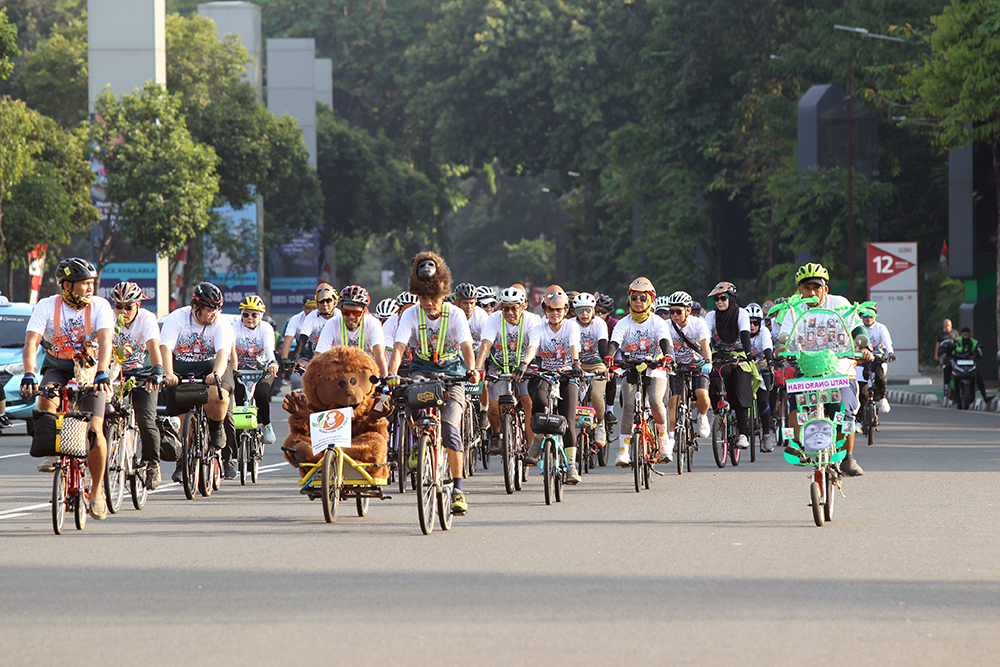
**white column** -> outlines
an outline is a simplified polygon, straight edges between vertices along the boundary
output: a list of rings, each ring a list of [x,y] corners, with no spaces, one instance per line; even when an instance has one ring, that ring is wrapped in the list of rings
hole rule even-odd
[[[151,81],[166,85],[165,44],[165,0],[88,0],[88,48],[89,106],[92,113],[97,98],[107,85],[111,85],[111,91],[117,95],[129,93]]]
[[[263,56],[261,30],[261,8],[252,2],[234,1],[219,1],[198,4],[197,11],[199,15],[211,19],[215,22],[220,38],[231,34],[239,38],[253,60],[246,68],[246,80],[250,81],[257,89],[258,99],[262,99],[262,72],[261,61]]]
[[[333,88],[332,75],[333,77],[332,59],[326,58],[318,58],[314,60],[315,70],[315,99],[332,110],[333,108]]]
[[[268,110],[277,115],[288,114],[298,121],[302,129],[303,137],[309,156],[309,163],[315,170],[317,148],[316,139],[315,80],[315,40],[311,38],[267,39]]]

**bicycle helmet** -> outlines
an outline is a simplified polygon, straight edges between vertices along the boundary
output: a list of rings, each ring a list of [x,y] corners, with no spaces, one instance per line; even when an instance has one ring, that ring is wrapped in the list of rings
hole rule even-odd
[[[384,320],[399,312],[399,306],[394,298],[386,298],[378,303],[375,310],[375,316]]]
[[[575,290],[571,290],[566,293],[571,303],[575,308],[575,303],[576,297],[582,293]]]
[[[665,310],[669,309],[670,304],[669,297],[663,296],[659,296],[654,300],[653,309],[654,311]]]
[[[239,304],[238,308],[242,311],[245,310],[258,311],[263,313],[267,310],[264,303],[260,296],[256,295],[249,295]]]
[[[549,309],[568,308],[569,304],[569,300],[567,295],[559,286],[554,286],[549,288],[543,298],[543,304]]]
[[[327,283],[320,283],[316,289],[316,302],[329,298],[332,298],[335,306],[339,300],[339,296],[336,290],[332,286]]]
[[[801,284],[809,282],[818,282],[824,285],[828,284],[830,278],[828,270],[818,263],[807,263],[800,267],[795,275],[796,284]]]
[[[609,295],[605,294],[597,294],[596,306],[610,311],[614,309],[615,302],[613,298]]]
[[[596,298],[591,293],[581,292],[573,300],[573,308],[590,307],[595,307],[597,302]]]
[[[732,297],[737,295],[737,289],[735,285],[729,282],[723,281],[718,283],[708,295],[709,298],[725,294]]]
[[[84,259],[75,257],[65,259],[59,262],[56,272],[57,283],[61,284],[66,281],[73,282],[97,278],[97,272],[96,267],[90,262]]]
[[[341,292],[339,306],[349,306],[367,308],[370,303],[370,296],[367,290],[359,285],[347,285]]]
[[[703,308],[700,302],[694,301],[691,304],[692,312],[699,312],[703,310]]]
[[[644,277],[637,277],[630,285],[628,289],[629,293],[637,293],[642,292],[652,294],[655,298],[656,294],[656,290],[651,281]]]
[[[145,298],[139,285],[133,282],[124,281],[115,285],[111,292],[111,296],[110,300],[115,303],[136,303],[140,302]]]
[[[762,320],[764,317],[764,312],[761,306],[755,302],[752,302],[745,307],[751,320],[757,319],[758,320]]]
[[[693,307],[693,301],[691,295],[683,291],[676,291],[667,298],[667,305],[670,306]]]
[[[479,298],[479,288],[475,285],[471,283],[460,283],[455,289],[456,298],[461,300],[470,299],[475,299]]]
[[[516,286],[512,286],[501,291],[499,299],[501,304],[508,304],[521,305],[527,303],[527,298],[524,290]]]
[[[214,310],[221,309],[223,305],[223,295],[219,287],[209,282],[202,282],[195,287],[192,296],[191,302],[193,306],[206,308]]]
[[[412,293],[407,291],[402,291],[396,298],[396,302],[400,308],[407,305],[413,305],[418,303],[418,299],[416,295]]]
[[[478,305],[485,306],[496,305],[498,301],[495,291],[491,287],[485,286],[479,286],[477,289]]]

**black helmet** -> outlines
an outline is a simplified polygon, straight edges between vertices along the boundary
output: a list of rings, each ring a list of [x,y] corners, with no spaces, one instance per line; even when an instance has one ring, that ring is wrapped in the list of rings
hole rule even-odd
[[[477,299],[478,295],[478,289],[476,285],[466,282],[458,285],[455,289],[455,294],[457,298],[461,300],[468,299]]]
[[[610,311],[614,309],[615,301],[610,295],[606,294],[601,294],[597,297],[596,306],[601,308]]]
[[[207,282],[202,282],[196,286],[192,295],[192,305],[199,306],[211,309],[220,309],[223,305],[223,295],[220,289],[214,284]]]
[[[97,277],[96,267],[89,261],[79,258],[74,257],[65,259],[60,262],[57,267],[56,274],[57,283],[61,285],[64,281],[74,282],[82,280],[93,279]]]

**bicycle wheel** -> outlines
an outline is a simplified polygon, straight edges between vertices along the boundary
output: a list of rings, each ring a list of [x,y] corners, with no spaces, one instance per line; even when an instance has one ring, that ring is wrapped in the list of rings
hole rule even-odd
[[[144,477],[145,469],[139,466],[130,478],[130,493],[134,509],[141,511],[144,507],[149,494],[146,486]]]
[[[688,473],[692,472],[692,460],[694,451],[697,449],[697,444],[693,432],[693,428],[690,424],[688,427],[688,434],[685,459],[686,463],[686,468]]]
[[[835,474],[832,469],[832,467],[828,467],[826,471],[825,490],[825,497],[824,514],[826,522],[833,521],[834,515],[834,508],[836,491],[835,478]]]
[[[201,439],[196,418],[192,412],[183,416],[182,429],[182,485],[186,499],[190,500],[195,498],[200,468],[200,457]]]
[[[357,512],[359,517],[366,517],[368,513],[370,498],[367,496],[362,496],[360,495],[356,497],[356,506]]]
[[[419,439],[417,446],[418,458],[418,469],[415,476],[418,514],[421,530],[425,535],[431,534],[434,526],[435,482],[434,457],[432,449],[433,445],[428,434],[422,434]]]
[[[676,453],[675,458],[678,476],[683,473],[685,459],[688,457],[687,445],[687,433],[691,426],[689,417],[685,411],[678,410],[675,423],[674,440],[676,447]]]
[[[545,504],[551,505],[554,498],[554,487],[555,445],[551,438],[547,436],[543,440],[542,451],[542,470]]]
[[[515,431],[512,413],[504,412],[501,417],[501,454],[505,489],[508,494],[513,494],[519,484],[516,452]]]
[[[727,462],[728,446],[725,421],[726,421],[725,413],[717,412],[712,424],[712,437],[713,453],[716,463],[719,468],[724,468]]]
[[[111,430],[111,437],[107,439],[108,453],[103,486],[109,513],[114,514],[120,510],[124,497],[125,488],[127,483],[126,476],[126,467],[124,459],[125,449],[123,441],[124,429],[122,424],[119,420]]]
[[[223,465],[221,459],[221,452],[216,452],[211,457],[211,471],[212,491],[219,490],[221,486]]]
[[[436,493],[436,497],[437,511],[440,525],[443,531],[447,531],[451,529],[453,515],[451,509],[451,486],[446,486]]]
[[[338,513],[341,493],[339,476],[335,450],[328,449],[324,454],[321,470],[321,494],[323,506],[324,518],[327,523],[336,522]]]
[[[631,449],[632,465],[635,491],[639,493],[643,484],[643,471],[645,464],[646,455],[641,427],[634,427],[631,442]]]
[[[406,491],[406,481],[410,476],[407,460],[409,451],[409,441],[407,427],[402,409],[397,408],[394,426],[394,437],[396,445],[397,483],[398,492],[403,495]]]
[[[75,525],[78,530],[83,530],[86,525],[88,516],[89,506],[90,475],[85,461],[81,461],[77,464],[80,469],[80,486],[78,490],[78,494],[75,498],[74,513]]]
[[[751,419],[751,425],[749,437],[749,444],[750,460],[753,464],[756,460],[756,449],[757,443],[761,441],[758,437],[758,430],[761,429],[759,419],[754,415]]]
[[[249,470],[251,482],[255,484],[258,481],[260,460],[262,455],[262,449],[263,445],[262,436],[259,431],[255,431],[251,440],[251,450],[249,460]]]
[[[490,448],[489,444],[490,440],[490,436],[486,432],[480,431],[481,435],[481,440],[479,449],[481,456],[483,469],[488,471],[490,463]]]
[[[824,510],[821,498],[822,491],[818,482],[812,482],[810,489],[811,506],[815,523],[818,527],[822,527],[824,524]]]
[[[564,463],[565,455],[563,449],[559,447],[553,442],[553,448],[554,452],[553,457],[553,492],[554,498],[557,503],[562,502],[564,487],[565,474]]]
[[[199,460],[198,477],[198,491],[204,497],[210,497],[214,489],[214,476],[213,472],[214,462],[214,457],[203,451],[203,454]]]
[[[866,407],[865,423],[867,430],[867,442],[868,446],[872,446],[874,443],[874,433],[876,429],[875,426],[877,418],[877,409],[875,405],[872,401],[869,401]]]
[[[588,432],[585,428],[577,435],[577,447],[578,469],[585,474],[589,474],[590,470],[591,455],[590,442],[590,437]]]
[[[741,449],[735,445],[739,435],[736,433],[737,425],[734,412],[731,407],[727,414],[727,421],[732,432],[728,435],[727,439],[730,458],[731,463],[734,467],[739,465],[741,454]]]
[[[238,459],[237,463],[239,472],[239,480],[241,485],[245,485],[247,477],[248,470],[249,446],[248,442],[249,438],[249,432],[241,430],[238,435],[237,455]]]
[[[606,439],[605,446],[597,448],[597,462],[600,467],[606,467],[608,462],[608,452],[610,447],[611,435],[608,433],[609,429],[608,425],[605,425]]]
[[[462,470],[463,477],[467,478],[472,474],[471,470],[472,446],[471,415],[470,403],[467,399],[462,417],[462,427],[461,431],[463,447],[463,459]]]
[[[659,456],[658,439],[654,435],[652,441],[647,435],[645,445],[646,457],[643,469],[643,484],[646,489],[650,489],[654,466]],[[650,414],[647,419],[647,425],[648,433],[657,434],[658,430],[654,420]]]
[[[53,479],[53,485],[52,498],[51,502],[53,527],[54,533],[58,535],[62,534],[67,504],[67,481],[66,470],[60,465],[56,469]]]

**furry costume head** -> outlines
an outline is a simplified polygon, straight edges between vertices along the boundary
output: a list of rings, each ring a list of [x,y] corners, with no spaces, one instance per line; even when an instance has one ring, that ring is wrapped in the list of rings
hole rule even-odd
[[[438,255],[432,252],[427,251],[416,254],[411,263],[411,271],[408,286],[408,291],[416,295],[435,299],[447,297],[451,292],[452,279],[450,270],[444,260]]]
[[[304,393],[310,405],[323,410],[335,408],[351,407],[357,410],[363,406],[365,411],[370,408],[370,401],[365,401],[373,395],[378,378],[378,370],[371,356],[358,348],[342,346],[337,346],[315,357],[310,363],[302,379]]]

